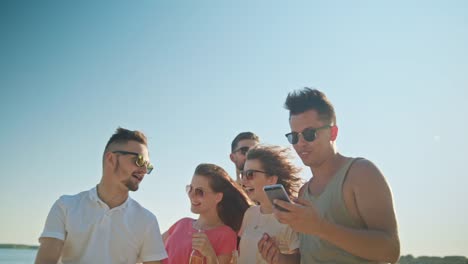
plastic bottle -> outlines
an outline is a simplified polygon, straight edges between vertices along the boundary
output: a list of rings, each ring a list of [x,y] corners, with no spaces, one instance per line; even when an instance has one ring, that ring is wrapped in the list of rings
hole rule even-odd
[[[232,253],[230,264],[237,264],[238,262],[238,250],[235,249]]]

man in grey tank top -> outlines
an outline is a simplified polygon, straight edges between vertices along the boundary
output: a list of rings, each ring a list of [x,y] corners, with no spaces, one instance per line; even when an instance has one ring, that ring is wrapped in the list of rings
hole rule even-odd
[[[278,200],[274,203],[290,211],[273,210],[276,218],[282,223],[289,224],[295,231],[299,232],[300,242],[301,263],[397,263],[400,252],[400,247],[396,217],[391,190],[383,175],[373,163],[366,159],[345,157],[338,152],[335,144],[338,133],[334,108],[324,93],[314,89],[306,88],[288,94],[284,107],[290,111],[289,120],[291,131],[285,135],[305,165],[311,168],[313,176],[301,189],[297,200],[291,204]],[[295,263],[288,260],[286,255],[281,255],[273,239],[266,234],[258,244],[259,250],[269,263]]]

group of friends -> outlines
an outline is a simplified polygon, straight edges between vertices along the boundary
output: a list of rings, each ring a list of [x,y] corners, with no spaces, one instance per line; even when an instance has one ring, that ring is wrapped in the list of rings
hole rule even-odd
[[[312,171],[312,176],[305,184],[300,176],[301,169],[293,163],[288,148],[262,144],[258,136],[251,132],[240,133],[232,140],[230,158],[236,168],[235,180],[220,166],[204,163],[197,166],[190,183],[186,188],[191,206],[191,212],[198,215],[198,219],[182,218],[161,234],[156,216],[129,196],[129,191],[136,191],[144,177],[153,170],[149,157],[146,137],[142,132],[118,128],[106,144],[103,155],[103,169],[101,181],[93,189],[74,195],[63,195],[52,206],[39,239],[40,245],[36,258],[35,264],[58,263],[124,263],[203,264],[252,263],[397,263],[400,252],[400,247],[396,217],[391,190],[382,173],[372,162],[364,158],[354,158],[341,155],[336,148],[338,129],[334,107],[324,93],[315,89],[305,88],[288,93],[284,107],[289,111],[290,132],[285,135],[302,161]],[[281,184],[292,202],[278,200],[270,201],[263,187],[274,184]]]

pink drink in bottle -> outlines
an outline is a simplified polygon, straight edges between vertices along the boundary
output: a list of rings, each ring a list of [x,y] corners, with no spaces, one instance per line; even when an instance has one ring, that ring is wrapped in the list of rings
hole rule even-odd
[[[205,259],[204,257],[198,250],[194,249],[193,249],[190,255],[189,262],[189,264],[203,264],[205,263]],[[198,233],[202,232],[202,230],[200,229],[198,229]]]

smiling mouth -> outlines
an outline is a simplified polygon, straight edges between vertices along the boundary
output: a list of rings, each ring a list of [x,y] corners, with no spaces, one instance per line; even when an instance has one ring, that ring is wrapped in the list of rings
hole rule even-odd
[[[131,176],[135,178],[140,182],[141,182],[143,178],[144,177],[140,176],[134,174]]]
[[[248,194],[252,193],[255,189],[251,187],[244,187],[244,191]]]

